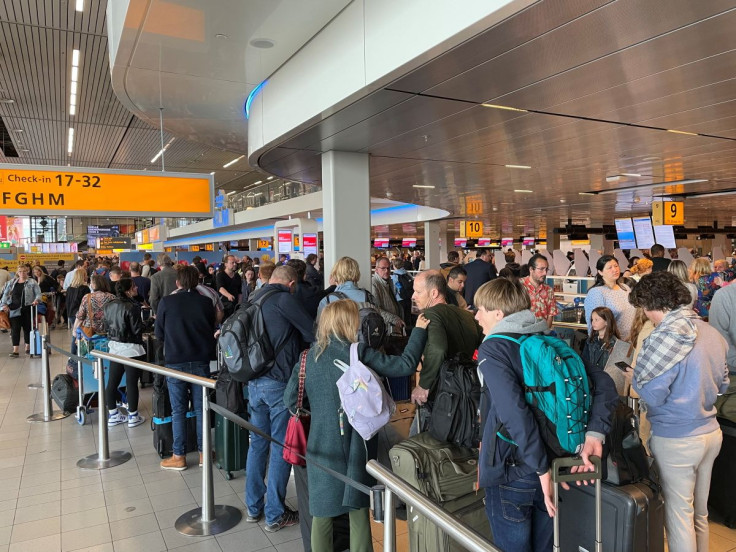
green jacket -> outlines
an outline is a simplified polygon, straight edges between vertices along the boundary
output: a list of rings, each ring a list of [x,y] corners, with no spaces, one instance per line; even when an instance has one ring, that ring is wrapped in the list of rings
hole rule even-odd
[[[369,497],[350,487],[309,463],[311,459],[370,487],[375,483],[366,471],[365,466],[369,458],[375,458],[376,439],[365,442],[344,417],[344,436],[340,434],[338,410],[341,404],[336,383],[343,372],[332,363],[336,358],[348,364],[350,344],[333,340],[316,360],[314,346],[310,349],[306,365],[305,396],[308,400],[312,418],[307,447],[307,465],[310,513],[317,517],[335,517],[351,510],[369,506]],[[413,332],[402,356],[389,356],[360,344],[359,357],[364,364],[380,375],[394,377],[410,375],[415,372],[427,337],[427,331],[416,327]],[[295,411],[298,389],[299,364],[294,367],[284,395],[284,401],[291,412]]]
[[[457,353],[462,352],[471,358],[484,338],[482,330],[475,320],[472,312],[460,308],[456,306],[442,303],[435,305],[427,309],[423,313],[429,320],[427,343],[424,350],[424,357],[419,384],[421,388],[431,390],[439,374],[440,368],[443,362]]]

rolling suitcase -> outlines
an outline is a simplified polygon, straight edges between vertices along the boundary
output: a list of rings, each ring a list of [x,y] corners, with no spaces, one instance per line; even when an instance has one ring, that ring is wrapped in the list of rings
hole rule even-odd
[[[38,318],[38,309],[37,305],[31,305],[31,325],[29,349],[30,349],[30,358],[41,357],[42,351],[41,335]]]
[[[78,405],[78,390],[75,386],[75,381],[69,374],[58,374],[53,380],[51,388],[51,395],[57,405],[62,412],[70,413],[75,412]]]
[[[171,416],[163,418],[152,417],[151,421],[151,425],[153,432],[153,442],[154,448],[161,458],[173,455],[173,432]],[[197,442],[196,425],[197,421],[195,412],[191,411],[187,413],[187,428],[186,451],[188,453],[197,450]]]
[[[465,523],[490,540],[491,532],[484,505],[484,491],[475,491],[477,478],[478,456],[477,450],[458,447],[438,441],[425,431],[390,448],[391,467],[393,472],[450,512],[459,517]],[[407,513],[409,534],[409,548],[412,552],[457,551],[465,550],[423,516],[410,508]]]
[[[718,417],[723,435],[723,441],[721,449],[713,465],[708,503],[709,510],[716,520],[721,521],[729,528],[736,528],[736,465],[733,460],[736,456],[736,423]]]
[[[555,497],[559,496],[558,513],[555,517],[555,550],[600,550],[604,552],[664,552],[664,503],[661,493],[654,490],[650,484],[642,482],[623,486],[614,486],[597,481],[596,486],[570,485],[570,490],[558,492],[555,485]],[[582,464],[580,460],[572,458],[558,458],[553,462],[552,473],[555,482],[591,479],[596,475],[592,473],[559,475],[559,468]],[[595,515],[597,510],[606,523],[601,527],[595,523],[601,519]],[[597,500],[595,489],[600,485],[600,505]],[[603,543],[601,548],[596,548],[596,541]],[[596,477],[600,478],[600,463]]]
[[[215,464],[217,468],[225,471],[225,476],[227,480],[232,479],[232,472],[239,471],[245,469],[246,462],[249,444],[249,432],[244,428],[226,419],[218,414],[215,414]]]

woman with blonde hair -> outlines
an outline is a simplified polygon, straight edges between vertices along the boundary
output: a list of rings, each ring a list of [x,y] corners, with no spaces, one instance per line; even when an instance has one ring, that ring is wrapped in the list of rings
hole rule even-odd
[[[370,293],[358,286],[358,282],[361,276],[359,264],[355,259],[346,256],[339,259],[332,268],[329,278],[330,285],[336,285],[335,290],[322,299],[318,307],[317,318],[319,319],[322,311],[329,303],[333,302],[337,299],[351,299],[357,303],[366,302],[370,302],[372,297]]]
[[[668,266],[667,271],[675,274],[691,292],[692,300],[689,306],[692,308],[698,297],[698,290],[696,285],[692,282],[691,283],[686,263],[684,261],[677,259],[673,259]]]
[[[713,272],[710,262],[707,257],[699,257],[692,262],[689,269],[689,280],[697,287],[698,296],[693,308],[701,318],[707,319],[711,301],[714,293],[722,286],[722,280],[717,272]]]
[[[311,425],[306,452],[309,495],[309,510],[312,516],[311,545],[313,550],[332,550],[332,518],[348,513],[350,520],[350,550],[354,552],[373,551],[368,508],[370,498],[315,467],[309,460],[315,461],[370,487],[374,482],[365,469],[366,462],[376,456],[376,438],[366,441],[345,421],[341,425],[339,413],[341,403],[336,383],[343,373],[333,362],[339,360],[349,364],[351,345],[357,342],[359,323],[358,307],[354,301],[342,299],[330,303],[324,307],[317,328],[317,339],[307,355],[304,385],[304,394],[310,401]],[[381,376],[396,377],[409,375],[415,372],[426,343],[429,320],[420,314],[403,354],[399,356],[389,356],[359,343],[357,347],[360,361]],[[285,391],[284,402],[292,412],[296,408],[300,367],[296,364]]]

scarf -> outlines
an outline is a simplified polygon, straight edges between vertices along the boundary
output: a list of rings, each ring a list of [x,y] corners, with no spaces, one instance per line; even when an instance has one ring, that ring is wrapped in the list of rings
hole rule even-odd
[[[699,317],[689,306],[682,306],[665,315],[662,321],[644,341],[642,349],[637,358],[635,375],[637,383],[640,387],[666,372],[685,358],[693,348],[697,337],[697,328],[693,320]]]

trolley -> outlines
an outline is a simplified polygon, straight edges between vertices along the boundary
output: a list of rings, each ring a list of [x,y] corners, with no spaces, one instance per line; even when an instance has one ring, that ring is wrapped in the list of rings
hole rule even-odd
[[[87,414],[93,412],[91,406],[95,393],[99,392],[98,380],[94,376],[94,365],[78,361],[77,366],[79,399],[76,416],[77,422],[81,425],[85,425]],[[78,330],[76,342],[78,356],[85,357],[91,360],[97,360],[91,353],[95,351],[109,352],[109,339],[105,336],[96,335],[90,338],[85,336],[82,332]],[[119,387],[123,389],[126,385],[126,378],[124,374]],[[126,396],[123,390],[119,388],[122,398],[122,403],[126,403]],[[109,361],[103,360],[104,366],[109,369]],[[105,382],[107,382],[109,371],[105,371]]]

